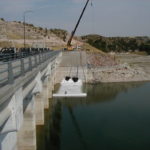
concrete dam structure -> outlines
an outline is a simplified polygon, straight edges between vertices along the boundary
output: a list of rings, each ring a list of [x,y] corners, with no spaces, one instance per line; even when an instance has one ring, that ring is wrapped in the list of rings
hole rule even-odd
[[[79,76],[77,77],[83,81],[81,82],[86,82],[86,53],[77,51],[70,52],[54,51],[50,51],[41,53],[23,58],[13,60],[5,62],[0,62],[0,150],[37,150],[36,131],[36,125],[44,125],[44,109],[48,109],[50,101],[52,97],[55,84],[60,83],[68,74],[70,77]]]
[[[0,62],[0,150],[36,150],[36,125],[44,125],[44,109],[49,107],[49,100],[52,96],[52,91],[54,88],[54,78],[58,67],[61,60],[62,52],[60,51],[51,51],[39,54],[38,54],[24,58],[14,60],[6,62]]]

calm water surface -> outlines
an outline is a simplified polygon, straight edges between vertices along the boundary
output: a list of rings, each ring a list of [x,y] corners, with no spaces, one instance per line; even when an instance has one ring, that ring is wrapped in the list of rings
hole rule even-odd
[[[46,110],[45,126],[40,126],[37,128],[37,132],[38,150],[49,150],[47,149],[55,150],[150,150],[150,83],[116,83],[114,84],[109,84],[87,85],[86,88],[88,95],[88,97],[84,99],[78,99],[80,98],[72,99],[69,98],[65,99],[55,99],[51,105],[50,110]]]

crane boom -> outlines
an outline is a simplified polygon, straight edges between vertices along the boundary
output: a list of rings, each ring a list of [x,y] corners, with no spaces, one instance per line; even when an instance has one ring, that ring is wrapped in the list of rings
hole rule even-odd
[[[71,35],[67,43],[67,47],[71,47],[71,43],[75,33],[77,29],[82,18],[86,8],[89,2],[89,0],[87,0],[87,1],[83,9],[81,14],[75,27],[71,34]]]

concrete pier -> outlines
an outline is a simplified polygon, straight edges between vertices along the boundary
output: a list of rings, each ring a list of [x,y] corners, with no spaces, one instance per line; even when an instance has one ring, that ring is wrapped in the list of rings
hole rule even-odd
[[[35,108],[36,122],[37,125],[44,125],[44,105],[43,98],[43,94],[39,93],[35,96]]]
[[[48,94],[49,90],[48,92],[48,87],[47,83],[45,83],[43,85],[43,94],[44,104],[44,108],[47,109],[49,108],[49,101]],[[47,80],[45,81],[47,82]]]
[[[36,150],[36,127],[35,110],[35,100],[33,95],[32,99],[28,105],[24,113],[24,117],[23,126],[21,128],[18,132],[17,142],[17,146],[18,150]]]

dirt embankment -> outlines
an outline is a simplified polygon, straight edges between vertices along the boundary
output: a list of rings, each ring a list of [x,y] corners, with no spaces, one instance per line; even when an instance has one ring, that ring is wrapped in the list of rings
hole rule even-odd
[[[140,81],[149,81],[150,79],[150,56],[145,56],[133,55],[127,54],[129,55],[124,54],[120,55],[115,55],[111,56],[98,54],[88,54],[88,71],[87,76],[88,82],[92,83],[103,82],[121,82]]]

